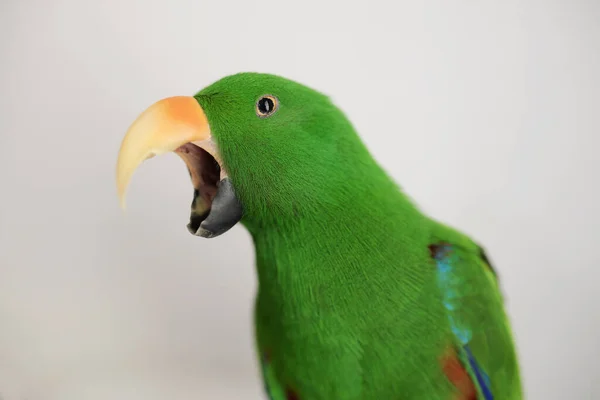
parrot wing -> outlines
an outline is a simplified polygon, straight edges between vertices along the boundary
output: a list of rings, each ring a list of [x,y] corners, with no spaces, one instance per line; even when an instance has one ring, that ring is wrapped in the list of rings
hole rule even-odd
[[[275,375],[274,371],[270,362],[269,355],[263,353],[261,357],[261,362],[262,374],[264,385],[264,389],[267,395],[269,400],[284,400],[285,398],[284,393]]]
[[[450,328],[454,339],[454,346],[443,359],[443,367],[446,374],[462,394],[461,399],[467,400],[520,399],[522,395],[516,354],[510,326],[504,310],[504,303],[496,273],[483,249],[462,235],[452,231],[451,235],[440,235],[429,248],[437,269],[438,285]],[[442,238],[452,237],[449,241]]]

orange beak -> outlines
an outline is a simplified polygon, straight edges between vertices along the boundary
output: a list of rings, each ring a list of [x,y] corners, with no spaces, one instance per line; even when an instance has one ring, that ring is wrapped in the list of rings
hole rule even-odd
[[[158,155],[176,150],[181,146],[188,143],[194,143],[202,147],[214,157],[217,150],[211,140],[210,128],[205,113],[194,97],[188,96],[178,96],[167,98],[156,102],[143,112],[130,126],[122,142],[118,157],[116,174],[117,190],[121,205],[124,209],[126,205],[125,199],[127,188],[135,171],[143,161]]]

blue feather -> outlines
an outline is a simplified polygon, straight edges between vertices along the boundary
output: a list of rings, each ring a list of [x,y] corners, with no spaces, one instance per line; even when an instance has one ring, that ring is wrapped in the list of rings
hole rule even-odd
[[[493,396],[490,388],[489,377],[479,366],[474,357],[468,345],[462,346],[466,353],[471,367],[475,374],[485,400],[493,400]]]

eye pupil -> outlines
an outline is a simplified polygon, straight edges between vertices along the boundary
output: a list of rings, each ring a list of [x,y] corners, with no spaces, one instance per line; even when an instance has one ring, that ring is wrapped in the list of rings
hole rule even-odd
[[[271,98],[262,98],[259,102],[259,111],[266,114],[270,112],[273,108],[274,104]]]
[[[277,101],[274,97],[270,96],[266,96],[259,99],[257,103],[257,113],[263,117],[268,116],[276,111],[277,105],[276,101]]]

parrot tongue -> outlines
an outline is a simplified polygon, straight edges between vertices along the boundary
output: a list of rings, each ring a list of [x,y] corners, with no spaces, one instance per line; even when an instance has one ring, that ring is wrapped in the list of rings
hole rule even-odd
[[[231,182],[220,166],[216,159],[207,151],[193,143],[187,143],[176,149],[175,153],[179,155],[185,163],[188,169],[194,189],[194,196],[191,207],[190,221],[187,226],[188,230],[195,235],[205,237],[214,237],[219,235],[230,228],[241,219],[242,209],[234,194]]]

